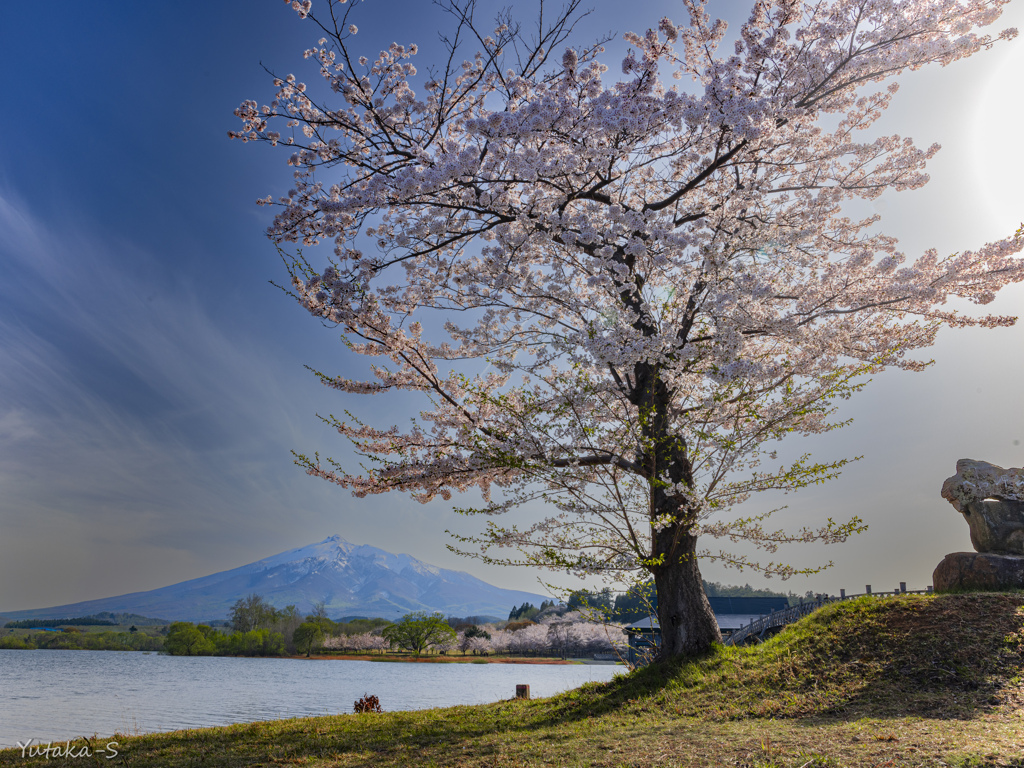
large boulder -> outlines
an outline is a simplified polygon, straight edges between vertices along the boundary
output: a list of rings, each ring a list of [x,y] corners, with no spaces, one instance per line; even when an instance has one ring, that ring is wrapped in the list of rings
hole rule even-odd
[[[977,552],[1016,555],[1024,555],[1024,469],[1006,469],[987,462],[961,458],[956,464],[957,474],[943,482],[941,494],[968,522],[972,544]]]
[[[1006,555],[972,552],[949,553],[936,568],[933,574],[933,587],[936,592],[955,591],[984,590],[1000,591],[1024,588],[1024,556]]]

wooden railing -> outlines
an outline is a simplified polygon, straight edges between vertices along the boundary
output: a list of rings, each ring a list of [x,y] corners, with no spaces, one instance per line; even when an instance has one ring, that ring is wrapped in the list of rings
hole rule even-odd
[[[826,604],[866,596],[880,597],[895,596],[903,594],[929,594],[933,591],[931,585],[925,590],[906,590],[906,584],[901,582],[900,587],[892,591],[874,592],[869,584],[864,593],[847,595],[844,588],[838,596],[821,595],[814,599],[801,602],[786,609],[770,613],[752,621],[747,625],[734,632],[724,640],[724,645],[739,645],[751,639],[762,640],[771,632],[796,621]]]

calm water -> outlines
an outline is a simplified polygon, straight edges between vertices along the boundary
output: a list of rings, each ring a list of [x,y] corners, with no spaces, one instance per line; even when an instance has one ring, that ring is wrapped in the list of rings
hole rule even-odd
[[[384,710],[405,710],[492,702],[513,697],[516,684],[530,684],[532,697],[547,696],[593,681],[608,681],[624,667],[611,665],[421,664],[390,662],[180,657],[134,652],[0,649],[0,747],[15,747],[17,741],[61,741],[82,736],[143,733],[293,717],[351,712],[353,702],[366,693],[377,695]]]

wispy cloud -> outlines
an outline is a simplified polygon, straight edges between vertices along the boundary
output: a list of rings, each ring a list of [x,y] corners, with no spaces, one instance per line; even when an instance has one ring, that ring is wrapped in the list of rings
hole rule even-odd
[[[174,272],[172,259],[82,227],[72,228],[35,214],[9,192],[0,194],[0,312],[0,580],[0,608],[13,609],[66,602],[156,587],[242,563],[337,532],[354,541],[411,553],[447,567],[466,568],[469,564],[448,554],[444,547],[453,512],[441,501],[424,507],[398,495],[355,503],[344,491],[304,476],[291,462],[290,448],[345,457],[348,447],[314,417],[346,406],[302,368],[303,353],[262,336],[244,318],[279,311],[285,339],[322,338],[329,359],[333,334],[318,336],[306,317],[288,303],[226,295],[212,299],[196,272]],[[381,407],[384,419],[395,419],[396,403],[373,400],[355,405],[368,417]],[[507,583],[507,579],[476,569],[477,576]],[[29,582],[17,577],[30,569],[36,575]],[[532,577],[520,586],[534,588]]]
[[[49,530],[53,548],[100,547],[115,534],[121,544],[175,550],[190,558],[203,556],[204,545],[221,547],[227,528],[258,529],[261,516],[278,515],[288,503],[289,476],[293,474],[281,436],[292,432],[292,418],[282,394],[293,374],[275,374],[273,354],[253,338],[228,329],[209,315],[186,284],[156,280],[157,261],[128,243],[102,243],[90,232],[54,230],[7,195],[0,198],[0,284],[0,515],[8,532],[22,533],[0,537],[0,562],[24,565],[26,539],[39,540]]]

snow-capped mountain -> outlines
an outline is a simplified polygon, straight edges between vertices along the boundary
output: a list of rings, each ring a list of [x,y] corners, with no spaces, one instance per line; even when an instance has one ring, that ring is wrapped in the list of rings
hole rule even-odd
[[[355,545],[336,535],[314,544],[285,552],[234,569],[153,590],[35,610],[3,611],[5,618],[62,618],[88,615],[104,611],[133,613],[173,620],[202,621],[226,619],[235,600],[255,592],[279,609],[294,603],[302,614],[308,612],[316,602],[325,601],[329,615],[336,618],[348,615],[395,618],[414,610],[438,611],[451,616],[487,615],[502,618],[515,606],[527,601],[539,606],[543,595],[498,588],[461,571],[442,569],[405,554],[395,554],[367,545]]]

